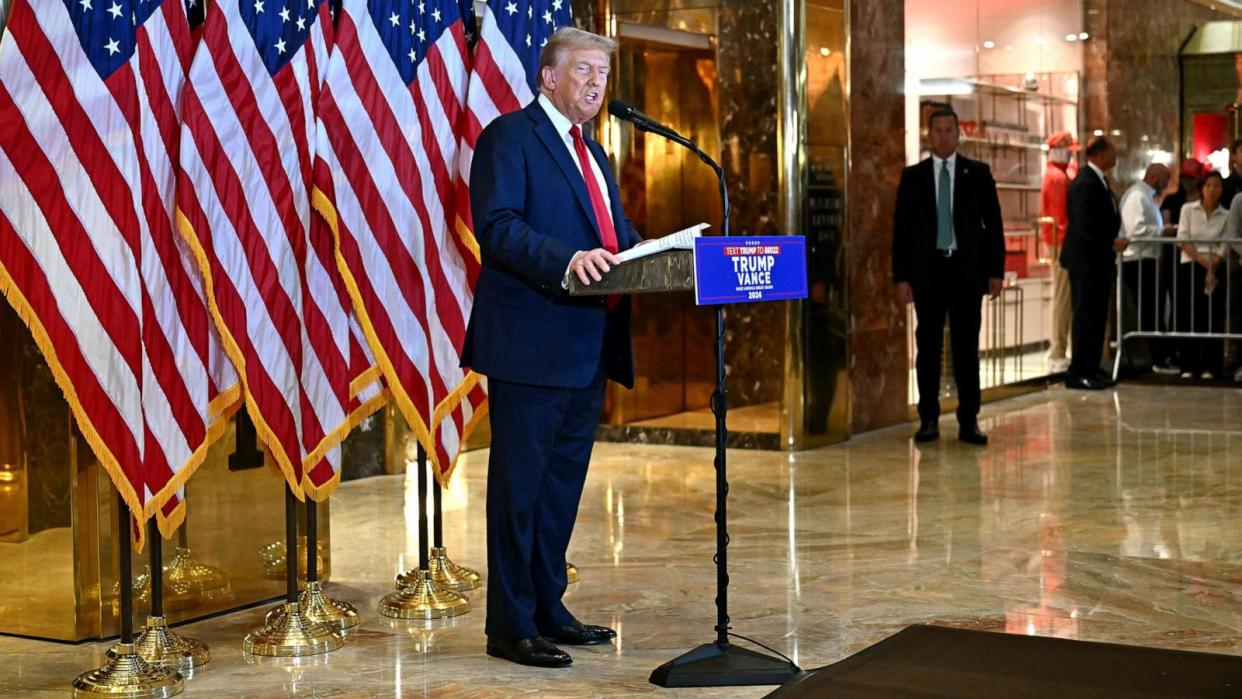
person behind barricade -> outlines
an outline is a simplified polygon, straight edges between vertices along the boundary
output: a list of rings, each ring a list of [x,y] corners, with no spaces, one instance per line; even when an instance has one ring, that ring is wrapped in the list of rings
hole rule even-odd
[[[1048,137],[1048,162],[1041,185],[1041,197],[1040,216],[1053,220],[1041,224],[1042,236],[1051,253],[1053,276],[1053,300],[1051,345],[1049,352],[1049,371],[1055,374],[1068,369],[1067,351],[1070,335],[1070,323],[1072,310],[1069,275],[1060,265],[1059,253],[1064,242],[1065,232],[1068,225],[1067,196],[1072,177],[1069,172],[1070,165],[1080,147],[1076,139],[1068,132],[1059,132]]]
[[[1190,242],[1181,245],[1180,268],[1174,281],[1174,293],[1177,316],[1177,329],[1182,332],[1223,333],[1226,298],[1223,260],[1228,247],[1221,244]],[[1200,241],[1224,237],[1228,214],[1220,202],[1224,179],[1219,172],[1209,172],[1203,178],[1200,200],[1183,205],[1179,219],[1178,238]],[[1186,341],[1182,359],[1182,377],[1212,380],[1222,369],[1222,339],[1195,338]]]
[[[1234,333],[1242,332],[1242,276],[1242,243],[1233,243],[1231,259],[1222,264],[1230,266],[1227,274],[1230,315],[1228,319],[1228,330]],[[1226,237],[1237,239],[1242,238],[1242,190],[1234,198],[1230,208],[1225,231]],[[1242,342],[1235,340],[1230,341],[1232,356],[1231,360],[1234,371],[1233,377],[1235,382],[1242,382]]]
[[[1123,316],[1122,331],[1135,330],[1148,333],[1163,333],[1168,329],[1160,312],[1163,306],[1158,297],[1158,264],[1164,245],[1141,242],[1129,245],[1123,253],[1122,277],[1124,286],[1131,300],[1131,308]],[[1169,184],[1171,173],[1167,166],[1154,163],[1147,168],[1143,179],[1132,185],[1121,198],[1120,207],[1122,225],[1120,235],[1132,242],[1155,239],[1176,234],[1176,226],[1165,224],[1156,200]],[[1168,344],[1159,338],[1152,338],[1147,342],[1156,373],[1178,373],[1171,360]]]
[[[1229,175],[1223,181],[1223,191],[1221,204],[1225,209],[1232,210],[1232,203],[1238,193],[1242,193],[1242,139],[1236,139],[1230,143]]]
[[[1198,201],[1201,195],[1200,190],[1204,174],[1204,166],[1200,161],[1191,158],[1183,160],[1178,170],[1177,189],[1162,200],[1161,205],[1161,213],[1165,222],[1174,225],[1179,225],[1181,212],[1185,204]]]

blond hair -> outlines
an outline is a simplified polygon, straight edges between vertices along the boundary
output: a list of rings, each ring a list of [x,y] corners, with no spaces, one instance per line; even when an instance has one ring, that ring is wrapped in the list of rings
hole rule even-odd
[[[599,50],[611,57],[617,49],[617,42],[613,39],[573,27],[567,26],[559,29],[551,36],[541,50],[539,65],[540,85],[543,86],[542,72],[545,67],[555,67],[559,65],[565,53],[571,51],[588,49]]]

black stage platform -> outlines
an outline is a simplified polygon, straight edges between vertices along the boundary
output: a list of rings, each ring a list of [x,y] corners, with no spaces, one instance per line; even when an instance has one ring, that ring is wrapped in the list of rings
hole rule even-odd
[[[1242,657],[1215,654],[915,625],[832,665],[803,673],[768,696],[774,699],[804,699],[825,697],[858,699],[951,697],[955,699],[1053,697],[1058,699],[1147,698],[1165,697],[1242,698]]]

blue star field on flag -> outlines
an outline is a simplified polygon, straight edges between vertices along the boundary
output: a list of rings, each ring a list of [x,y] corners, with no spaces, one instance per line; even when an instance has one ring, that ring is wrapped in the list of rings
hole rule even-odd
[[[258,50],[269,73],[274,75],[289,62],[305,42],[311,28],[318,17],[318,6],[326,0],[239,0],[239,12],[249,32],[254,39]]]
[[[376,29],[406,84],[413,83],[419,66],[432,46],[448,27],[462,18],[459,0],[369,0],[368,8]]]
[[[125,64],[134,53],[138,26],[144,23],[149,16],[158,9],[164,0],[63,0],[82,46],[92,65],[102,78],[106,79],[121,66]]]
[[[553,33],[559,28],[572,25],[570,0],[487,0],[497,20],[498,28],[507,39],[522,63],[532,91],[537,92],[539,56],[542,48]]]

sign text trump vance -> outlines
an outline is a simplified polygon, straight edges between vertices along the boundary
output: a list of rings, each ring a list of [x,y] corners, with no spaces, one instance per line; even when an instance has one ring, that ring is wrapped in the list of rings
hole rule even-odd
[[[723,253],[731,259],[734,272],[737,276],[737,289],[742,290],[772,288],[772,272],[776,265],[777,257],[781,253],[780,246],[749,245],[745,246],[726,246]]]

